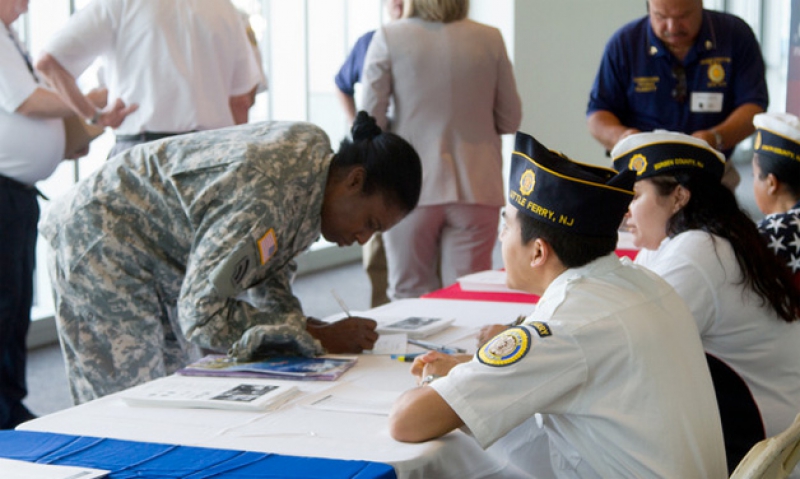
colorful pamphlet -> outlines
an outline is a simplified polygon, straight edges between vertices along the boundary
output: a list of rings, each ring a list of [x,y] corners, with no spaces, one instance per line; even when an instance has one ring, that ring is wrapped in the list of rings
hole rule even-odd
[[[357,357],[341,356],[304,357],[284,356],[266,358],[256,361],[244,362],[235,360],[224,355],[209,355],[188,366],[177,371],[179,375],[190,376],[251,377],[296,380],[311,380],[332,381],[337,379],[357,363]]]

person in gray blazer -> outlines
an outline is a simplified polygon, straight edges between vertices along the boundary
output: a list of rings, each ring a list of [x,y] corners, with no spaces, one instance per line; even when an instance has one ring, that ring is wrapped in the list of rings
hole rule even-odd
[[[384,236],[389,274],[388,296],[392,299],[417,297],[453,282],[458,276],[492,268],[492,251],[496,242],[500,208],[504,205],[501,134],[514,133],[521,123],[522,109],[514,75],[500,30],[468,19],[469,0],[405,0],[403,19],[385,25],[378,29],[367,52],[362,78],[364,93],[362,106],[385,129],[389,102],[393,101],[392,131],[409,141],[419,153],[423,166],[423,184],[418,208]]]

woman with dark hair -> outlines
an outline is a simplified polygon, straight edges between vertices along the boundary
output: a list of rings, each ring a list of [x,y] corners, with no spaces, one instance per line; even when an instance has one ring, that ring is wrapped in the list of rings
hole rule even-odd
[[[399,136],[380,130],[373,118],[361,112],[354,123],[351,140],[344,140],[335,154],[325,131],[309,123],[269,122],[201,132],[137,146],[112,159],[51,207],[42,230],[52,249],[50,268],[56,296],[56,318],[74,400],[81,403],[173,372],[197,357],[199,349],[230,353],[239,359],[276,351],[308,355],[329,351],[356,353],[372,347],[377,337],[374,320],[350,317],[332,324],[306,317],[289,284],[297,267],[293,259],[321,236],[341,246],[366,242],[373,233],[391,228],[416,207],[421,186],[421,165],[414,148]]]
[[[757,132],[752,163],[753,173],[753,191],[757,206],[766,216],[758,225],[759,230],[766,240],[770,249],[785,262],[793,275],[795,284],[800,292],[800,119],[792,114],[784,113],[764,113],[755,116],[754,123]]]
[[[721,415],[729,469],[733,469],[751,446],[761,439],[781,432],[791,424],[800,407],[800,324],[797,320],[800,312],[800,302],[787,269],[766,246],[754,223],[739,206],[732,192],[720,183],[724,167],[724,156],[702,140],[678,133],[657,132],[632,135],[621,141],[611,152],[617,170],[628,168],[639,172],[626,222],[637,246],[642,248],[635,262],[653,270],[673,286],[692,311],[707,354]]]

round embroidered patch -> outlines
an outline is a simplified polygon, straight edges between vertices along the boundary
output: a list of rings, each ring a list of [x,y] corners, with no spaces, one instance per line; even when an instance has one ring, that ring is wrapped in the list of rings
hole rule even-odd
[[[531,339],[530,332],[525,328],[517,327],[508,329],[497,335],[479,350],[477,355],[480,362],[492,366],[506,366],[515,363],[524,357],[531,348]]]

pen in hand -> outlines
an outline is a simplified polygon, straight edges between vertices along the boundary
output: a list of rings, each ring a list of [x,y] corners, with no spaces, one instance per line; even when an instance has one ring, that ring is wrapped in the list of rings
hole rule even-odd
[[[349,318],[353,316],[350,313],[349,309],[340,296],[336,293],[335,289],[331,289],[331,293],[343,311],[347,316]]]

